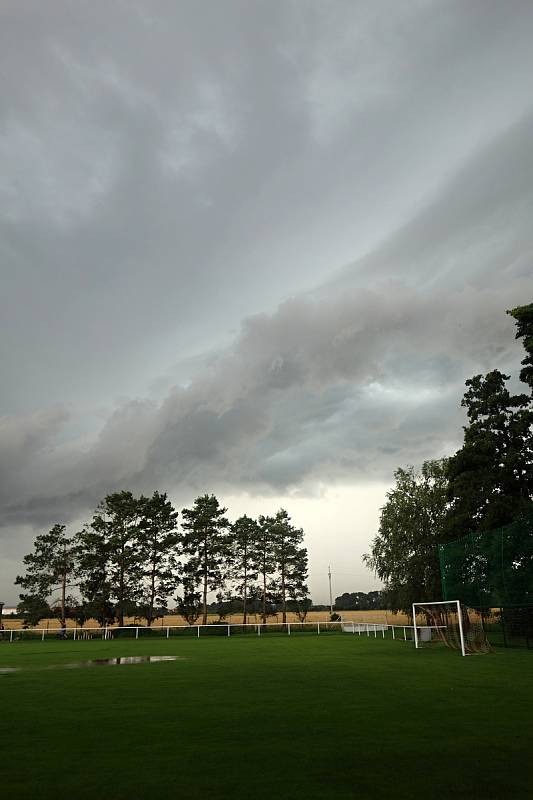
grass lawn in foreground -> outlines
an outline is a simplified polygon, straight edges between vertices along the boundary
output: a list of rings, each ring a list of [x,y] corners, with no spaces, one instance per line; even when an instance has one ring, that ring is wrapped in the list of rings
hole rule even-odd
[[[0,673],[0,733],[3,756],[0,778],[0,796],[8,800],[57,798],[127,799],[156,798],[267,798],[322,799],[439,798],[515,799],[533,797],[533,653],[498,649],[486,656],[463,658],[439,646],[416,652],[412,644],[342,634],[265,637],[91,641],[0,642],[0,667],[19,667],[21,671]],[[60,665],[84,660],[131,655],[179,655],[183,660],[150,664],[68,669]]]

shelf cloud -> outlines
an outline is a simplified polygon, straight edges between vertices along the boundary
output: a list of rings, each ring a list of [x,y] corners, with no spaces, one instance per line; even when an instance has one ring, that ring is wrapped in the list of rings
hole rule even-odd
[[[450,453],[461,441],[464,418],[460,403],[466,378],[497,367],[516,376],[521,355],[506,308],[532,301],[533,111],[531,96],[533,9],[528,2],[315,2],[251,3],[234,0],[208,8],[182,2],[90,4],[5,2],[0,11],[0,206],[2,406],[0,412],[0,545],[10,566],[0,568],[0,586],[8,587],[31,534],[57,521],[78,525],[106,493],[124,487],[140,493],[166,489],[178,504],[205,490],[235,496],[313,499],[336,485],[389,486],[395,467]],[[317,564],[327,552],[315,545]]]

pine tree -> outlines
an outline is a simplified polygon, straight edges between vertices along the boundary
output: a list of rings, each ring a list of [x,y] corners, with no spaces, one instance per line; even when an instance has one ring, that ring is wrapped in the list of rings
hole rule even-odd
[[[275,570],[275,556],[270,526],[272,518],[263,516],[260,516],[258,520],[258,533],[256,555],[257,571],[260,582],[259,586],[259,590],[261,601],[261,615],[263,624],[266,624],[268,613],[270,606],[270,596],[273,586],[273,574]]]
[[[155,491],[151,498],[141,497],[140,501],[139,534],[139,542],[144,554],[143,568],[145,584],[143,590],[142,606],[148,626],[151,626],[154,619],[156,606],[162,610],[166,609],[168,596],[175,590],[178,582],[178,569],[177,546],[179,539],[176,523],[178,515],[166,495]]]
[[[242,599],[243,624],[247,624],[247,605],[252,588],[258,577],[259,563],[258,542],[260,530],[257,522],[245,515],[235,521],[231,527],[230,547],[231,557],[231,576],[237,583],[236,589]]]
[[[20,594],[20,601],[17,606],[17,612],[24,615],[24,621],[26,625],[34,626],[38,624],[40,620],[51,617],[53,612],[45,597],[35,594]]]
[[[115,611],[111,596],[112,591],[110,579],[110,561],[109,546],[105,518],[99,508],[93,517],[92,521],[84,526],[83,530],[78,533],[76,539],[77,572],[82,602],[77,612],[77,617],[80,623],[91,618],[97,619],[101,626],[115,622]]]
[[[74,545],[72,539],[65,535],[66,526],[56,523],[48,533],[37,536],[34,543],[34,552],[24,556],[23,562],[27,567],[25,576],[17,576],[15,583],[30,591],[28,595],[21,595],[21,602],[25,608],[32,608],[33,617],[40,603],[44,610],[46,604],[46,599],[56,591],[59,590],[59,615],[62,627],[66,625],[66,606],[67,598],[66,591],[73,576],[75,563],[74,554]]]
[[[109,577],[111,593],[115,600],[119,626],[123,626],[126,613],[131,612],[142,593],[142,583],[144,554],[140,533],[140,518],[143,504],[128,491],[123,491],[107,495],[101,507],[103,522],[106,530],[109,560]]]
[[[188,565],[185,565],[184,572],[181,580],[182,592],[176,599],[178,612],[187,622],[190,625],[194,624],[200,615],[202,608],[202,600],[200,592],[197,590],[198,586],[195,576],[188,574]]]
[[[289,600],[288,605],[294,612],[300,621],[304,622],[310,609],[312,602],[309,596],[309,591],[307,583],[308,571],[308,556],[306,548],[297,548],[290,578],[287,589]]]
[[[107,495],[97,509],[92,521],[78,538],[79,558],[79,567],[82,578],[81,588],[87,600],[98,608],[102,617],[107,616],[110,610],[109,606],[113,602],[115,609],[114,615],[122,627],[126,614],[135,611],[136,603],[142,595],[143,567],[146,555],[141,535],[140,522],[143,502],[126,490]]]
[[[470,532],[488,530],[508,523],[528,508],[533,494],[533,468],[531,427],[533,423],[533,411],[530,397],[525,394],[512,395],[505,385],[509,376],[495,370],[484,376],[478,374],[466,382],[467,390],[461,403],[467,410],[469,424],[464,427],[464,445],[448,462],[448,469],[450,509],[446,526],[446,537],[453,539]]]
[[[182,511],[182,519],[181,552],[189,559],[183,569],[189,597],[195,594],[195,587],[199,586],[201,591],[202,615],[203,625],[207,624],[207,596],[209,591],[215,591],[223,586],[226,576],[229,553],[229,541],[227,533],[229,522],[225,517],[226,509],[221,507],[215,495],[205,495],[196,498],[193,507]]]
[[[270,537],[275,568],[277,573],[283,624],[287,619],[287,602],[291,595],[302,591],[307,577],[307,551],[301,547],[304,536],[303,530],[293,526],[289,515],[284,509],[280,509],[274,517],[263,518]]]
[[[478,374],[466,382],[467,390],[462,401],[468,415],[468,424],[464,429],[464,445],[448,462],[450,510],[447,526],[447,538],[455,538],[469,532],[488,530],[509,523],[529,509],[533,496],[533,304],[514,308],[508,312],[517,322],[516,338],[522,339],[526,352],[519,378],[531,389],[529,394],[511,394],[505,384],[510,378],[496,369],[484,376]]]

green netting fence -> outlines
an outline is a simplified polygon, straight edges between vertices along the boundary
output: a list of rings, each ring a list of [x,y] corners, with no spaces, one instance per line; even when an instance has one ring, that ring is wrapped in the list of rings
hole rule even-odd
[[[493,645],[533,647],[533,512],[503,527],[486,532],[472,533],[454,541],[438,546],[443,595],[444,600],[460,600],[464,605],[480,612],[488,639]]]
[[[503,527],[486,532],[472,533],[454,541],[439,545],[439,555],[443,594],[444,599],[459,600],[467,606],[478,608],[533,605],[533,512]]]

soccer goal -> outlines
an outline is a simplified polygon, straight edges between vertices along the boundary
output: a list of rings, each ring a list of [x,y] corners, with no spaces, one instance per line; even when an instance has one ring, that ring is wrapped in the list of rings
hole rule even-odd
[[[415,647],[419,648],[432,641],[439,641],[451,648],[460,651],[463,656],[488,652],[490,648],[487,641],[484,630],[482,616],[474,610],[461,605],[460,600],[442,601],[413,604],[413,619]],[[425,624],[417,623],[417,616],[423,617]]]

